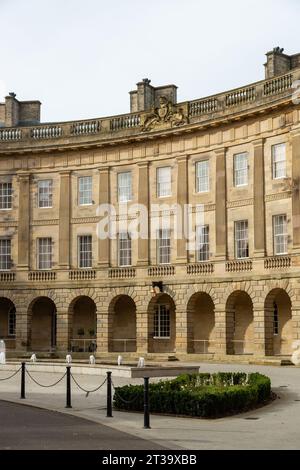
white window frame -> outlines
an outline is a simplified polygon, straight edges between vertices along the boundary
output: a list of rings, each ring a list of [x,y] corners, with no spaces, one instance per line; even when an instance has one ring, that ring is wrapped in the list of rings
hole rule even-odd
[[[287,215],[285,214],[280,214],[278,215],[274,215],[273,218],[273,248],[274,254],[275,256],[279,256],[288,254],[288,232]],[[280,220],[282,223],[282,233],[278,232],[278,228],[280,227],[280,223],[276,223]],[[279,250],[278,252],[277,247],[281,245],[285,248],[283,251]]]
[[[271,149],[272,157],[272,176],[273,180],[277,180],[284,179],[287,177],[287,170],[286,149],[286,144],[284,143],[279,143],[281,144],[276,144],[272,146],[272,151]],[[278,149],[279,148],[283,148],[284,150],[283,155],[284,153],[284,158],[279,159],[276,155],[276,149]],[[283,171],[282,169],[282,175],[278,169],[281,163],[284,169]]]
[[[15,307],[11,307],[8,313],[8,337],[15,337],[16,335],[16,311]]]
[[[13,193],[12,182],[8,181],[9,182],[0,182],[0,210],[12,210],[12,197]]]
[[[209,225],[200,225],[196,227],[196,241],[197,245],[196,252],[196,261],[199,262],[205,262],[209,261],[210,257],[209,232]]]
[[[163,339],[168,340],[171,336],[171,319],[170,306],[165,304],[159,304],[155,306],[154,319],[154,339]]]
[[[93,248],[93,244],[92,235],[88,234],[84,234],[86,235],[79,235],[77,240],[78,246],[78,265],[79,269],[91,269],[93,265],[93,251],[92,253]],[[87,240],[89,237],[91,249],[89,250],[81,251],[81,243],[85,237],[86,241],[85,239],[86,246],[88,244],[88,240]],[[90,253],[90,264],[85,266],[83,265],[82,261],[84,261],[84,256],[82,259],[82,253]],[[88,259],[86,256],[86,261],[87,263]]]
[[[248,220],[242,220],[234,222],[234,229],[235,251],[235,259],[241,260],[244,259],[249,259],[249,227]],[[236,236],[240,233],[244,233],[247,232],[246,233],[247,236],[242,238],[243,237],[239,238]],[[239,253],[241,250],[247,252],[247,256],[240,256]],[[246,247],[241,247],[239,244],[243,245],[245,243]],[[245,226],[240,228],[237,228],[242,224]]]
[[[46,180],[42,180],[38,181],[38,208],[52,208],[53,206],[53,180],[51,179],[44,179]],[[42,196],[41,198],[41,193],[43,193],[46,197],[47,205],[43,205],[44,202]],[[48,187],[46,186],[42,186],[47,184],[45,183],[48,183]],[[42,191],[43,188],[46,191]]]
[[[248,153],[246,152],[242,152],[244,153],[239,153],[234,155],[233,159],[234,175],[234,186],[238,188],[248,186],[249,182]]]
[[[9,238],[0,238],[0,271],[10,271],[12,267],[11,248],[11,239]]]
[[[207,160],[201,160],[197,162],[196,162],[195,166],[196,184],[196,193],[200,194],[202,193],[206,193],[210,192],[210,163],[209,159],[205,159]]]
[[[157,192],[157,197],[160,198],[164,198],[172,196],[172,168],[169,166],[164,166],[162,167],[158,167],[156,170]],[[165,171],[165,176],[164,174]]]
[[[171,264],[171,233],[170,229],[160,229],[159,231],[158,229],[157,244],[157,263],[160,265],[167,265]],[[162,261],[164,258],[169,260],[167,261]],[[163,252],[163,250],[166,250],[166,253]]]
[[[90,175],[85,175],[87,176],[82,176],[78,177],[78,205],[81,206],[89,206],[93,204],[93,177]]]
[[[52,269],[52,263],[53,245],[52,238],[50,237],[41,237],[37,239],[37,270],[42,271],[48,271]],[[43,249],[44,251],[41,250]]]
[[[132,241],[131,234],[128,232],[120,232],[118,238],[118,266],[121,267],[128,267],[132,266]],[[123,262],[123,260],[125,261],[127,262]],[[124,247],[123,245],[124,242]]]
[[[132,172],[130,171],[122,171],[124,172],[119,172],[117,175],[117,184],[118,202],[122,203],[126,203],[132,201]],[[125,182],[125,175],[127,175],[127,184],[123,184],[122,179],[123,177]]]

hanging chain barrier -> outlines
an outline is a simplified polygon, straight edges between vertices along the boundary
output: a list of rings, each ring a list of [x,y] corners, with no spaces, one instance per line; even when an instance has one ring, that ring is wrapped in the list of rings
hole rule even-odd
[[[139,397],[139,395],[135,396],[132,400],[128,400],[130,401],[124,399],[124,398],[119,395],[113,382],[112,381],[112,386],[114,391],[117,398],[125,404],[129,404],[127,405],[134,403]]]
[[[107,378],[96,388],[91,390],[87,390],[81,386],[75,378],[73,374],[71,372],[71,375],[72,379],[79,389],[85,393],[86,393],[86,397],[90,396],[89,395],[89,394],[94,393],[101,389],[104,384],[106,383],[107,379]]]
[[[66,377],[67,373],[63,373],[65,374],[58,380],[55,383],[47,385],[39,383],[30,373],[26,368],[26,373],[35,384],[43,388],[51,388],[57,385]]]
[[[22,367],[21,367],[11,375],[8,377],[4,378],[0,378],[0,381],[4,381],[12,379],[14,377],[21,371]]]

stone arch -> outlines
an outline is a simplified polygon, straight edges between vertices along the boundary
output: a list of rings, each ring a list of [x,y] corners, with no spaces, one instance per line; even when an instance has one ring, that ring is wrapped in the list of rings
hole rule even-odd
[[[137,290],[134,287],[130,286],[125,286],[127,287],[119,288],[113,288],[109,290],[109,294],[106,299],[106,301],[108,308],[109,308],[114,299],[118,298],[120,296],[126,296],[131,298],[137,306],[144,305],[144,301],[140,301]]]
[[[54,299],[47,295],[45,295],[48,291],[39,291],[36,296],[32,296],[28,308],[27,314],[28,330],[28,344],[32,351],[37,352],[53,352],[56,348],[56,320],[57,308]]]
[[[174,299],[167,292],[163,292],[152,297],[148,305],[148,349],[149,353],[174,353],[176,349],[176,305]]]
[[[5,341],[5,345],[6,349],[10,350],[11,349],[15,349],[16,343],[15,345],[16,337],[16,306],[14,302],[8,296],[4,296],[0,295],[0,339]]]
[[[108,309],[108,352],[136,352],[137,345],[136,342],[136,304],[132,296],[120,293],[110,301]]]
[[[187,343],[188,353],[205,354],[211,353],[215,350],[213,342],[214,341],[215,325],[215,304],[212,297],[208,292],[200,290],[201,291],[194,292],[187,302]],[[210,289],[208,289],[209,293]]]
[[[227,354],[253,354],[255,349],[254,338],[254,327],[253,304],[253,299],[250,294],[252,290],[248,289],[248,291],[244,290],[235,290],[231,292],[227,299],[225,308],[226,330],[226,346]]]
[[[86,290],[77,291],[75,296],[71,301],[68,308],[69,326],[69,336],[70,350],[75,353],[90,353],[96,351],[97,325],[97,305],[93,297],[85,294]]]
[[[280,287],[275,287],[269,291],[265,298],[264,306],[265,332],[265,355],[288,355],[292,352],[291,348],[293,340],[292,304],[292,300],[289,294],[291,290]]]

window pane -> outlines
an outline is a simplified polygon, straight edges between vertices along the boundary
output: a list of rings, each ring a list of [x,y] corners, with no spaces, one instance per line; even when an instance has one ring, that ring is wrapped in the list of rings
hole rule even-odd
[[[243,154],[238,154],[234,156],[234,180],[235,186],[244,186],[248,184],[248,154],[246,153],[241,153]]]
[[[16,312],[15,307],[14,307],[10,309],[8,315],[8,335],[11,336],[15,336],[16,334]]]
[[[79,195],[79,205],[88,205],[92,204],[92,179],[91,175],[86,177],[80,177],[79,180],[79,189],[78,187]]]
[[[196,256],[197,262],[200,262],[209,260],[209,226],[207,225],[205,226],[198,226],[196,230],[197,242],[197,249]]]
[[[91,268],[92,266],[92,236],[87,235],[89,236],[80,236],[79,239],[79,267],[82,268]]]
[[[248,258],[249,256],[248,230],[248,222],[249,221],[245,220],[243,221],[239,221],[235,223],[235,242],[236,258],[239,259]]]
[[[287,223],[287,219],[286,215],[277,215],[273,217],[273,233],[274,251],[275,255],[280,255],[287,254],[288,252],[288,242]]]
[[[119,266],[131,266],[132,263],[131,258],[131,237],[129,233],[124,232],[119,234]]]
[[[161,264],[168,264],[170,263],[171,253],[170,234],[170,230],[168,229],[161,229],[163,230],[159,230],[158,243],[158,263]]]
[[[41,238],[39,239],[38,240],[38,269],[43,270],[48,270],[52,268],[52,238]]]
[[[9,239],[0,239],[0,270],[10,270],[11,268],[12,263],[11,258],[11,240]]]
[[[160,197],[166,197],[171,195],[171,169],[172,168],[168,167],[157,168],[157,196]]]
[[[274,179],[285,178],[286,176],[286,145],[284,144],[277,144],[279,145],[274,145],[272,148],[272,155],[273,177]]]
[[[0,209],[11,209],[12,207],[12,183],[0,183]]]
[[[52,187],[52,180],[42,180],[44,181],[39,181],[38,186],[38,204],[39,208],[52,207],[52,198],[53,194]]]
[[[154,320],[154,336],[159,338],[163,338],[163,337],[167,338],[170,337],[170,311],[168,306],[166,305],[157,305],[157,307],[155,311]]]
[[[205,161],[197,162],[196,167],[196,190],[198,193],[205,192],[209,192],[209,160]]]
[[[119,173],[118,176],[118,198],[119,202],[127,202],[132,200],[132,183],[131,172],[125,172],[123,173]]]

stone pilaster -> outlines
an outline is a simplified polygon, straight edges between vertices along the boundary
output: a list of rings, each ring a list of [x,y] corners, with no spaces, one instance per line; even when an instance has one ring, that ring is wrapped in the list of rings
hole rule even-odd
[[[65,171],[60,173],[60,189],[59,212],[59,266],[63,269],[70,269],[70,222],[71,192],[70,186],[71,180],[71,175],[70,171]]]
[[[227,209],[226,205],[227,201],[226,186],[226,149],[222,148],[215,152],[216,156],[216,192],[215,190],[216,198],[215,223],[216,237],[216,258],[226,259],[227,253]]]
[[[292,340],[300,340],[300,306],[294,306],[293,304],[292,309],[292,314],[293,336]]]
[[[102,307],[101,308],[97,308],[97,354],[106,353],[109,351],[109,315],[108,308]]]
[[[149,210],[149,165],[147,161],[142,163],[138,164],[138,203],[142,205],[146,208],[148,214],[146,224],[147,222],[147,227],[143,229],[145,229],[145,233],[148,232],[148,238],[139,238],[138,243],[138,259],[137,264],[141,266],[147,266],[149,263],[149,221],[150,217]]]
[[[148,315],[145,307],[145,310],[139,311],[136,312],[136,337],[137,353],[142,354],[146,354],[148,351]]]
[[[110,204],[110,171],[109,167],[104,167],[99,170],[99,207],[103,204]],[[107,268],[110,266],[110,239],[108,236],[102,240],[99,236],[98,243],[98,264],[100,267]],[[107,217],[107,212],[103,217]]]
[[[57,325],[56,340],[57,352],[65,352],[70,351],[71,327],[71,316],[68,310],[58,309],[57,314]]]
[[[214,348],[216,356],[221,356],[225,355],[227,350],[226,337],[226,316],[225,307],[219,306],[215,308],[215,324],[214,339],[215,343],[214,344]]]
[[[28,349],[30,337],[31,325],[31,317],[28,317],[28,305],[25,304],[21,306],[16,305],[16,309],[17,313],[16,318],[16,351],[25,351]]]
[[[180,308],[176,308],[176,341],[175,345],[176,349],[176,353],[178,353],[187,354],[188,350],[188,325],[187,310],[182,307],[178,307]]]
[[[254,198],[254,205],[253,209],[254,213],[254,257],[265,257],[265,194],[264,171],[264,142],[262,138],[253,143],[254,147],[254,172],[253,176]]]
[[[177,262],[179,263],[186,264],[188,261],[188,253],[186,245],[187,241],[185,235],[187,232],[188,234],[186,225],[188,222],[185,212],[185,207],[188,203],[188,161],[187,156],[183,156],[178,158],[177,159],[178,174],[177,179],[177,204],[181,211],[181,215],[182,225],[180,237],[177,241]]]
[[[293,250],[299,253],[300,246],[300,128],[295,131],[291,132],[292,163],[292,212],[293,234]]]
[[[265,316],[264,307],[262,304],[261,306],[257,305],[253,310],[254,332],[254,355],[256,356],[260,356],[260,357],[265,355]]]
[[[30,174],[19,174],[19,204],[18,227],[18,268],[21,269],[25,269],[25,270],[29,268],[30,242]]]

